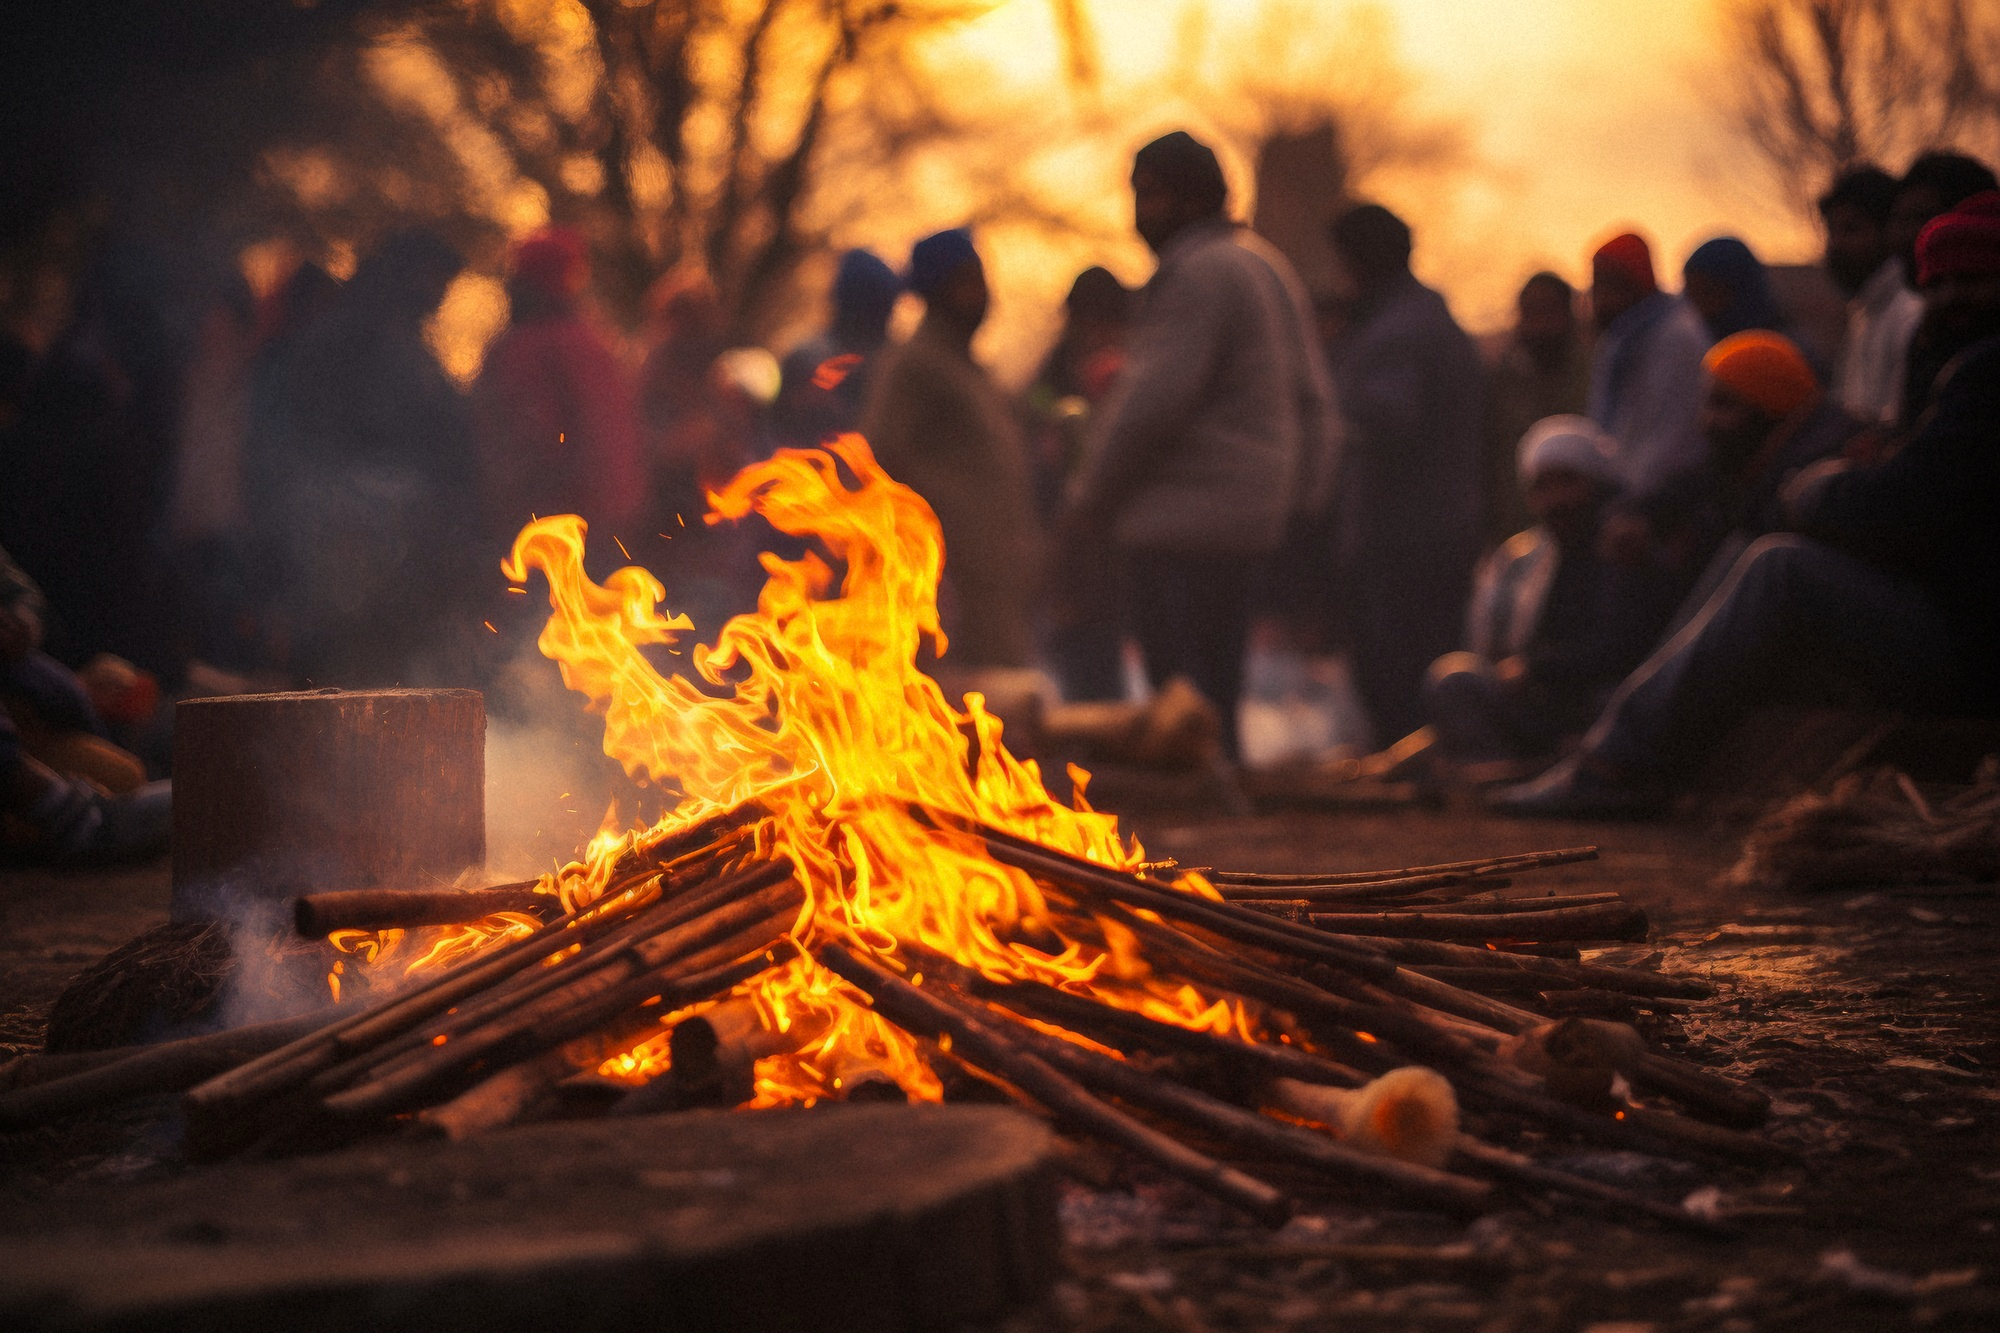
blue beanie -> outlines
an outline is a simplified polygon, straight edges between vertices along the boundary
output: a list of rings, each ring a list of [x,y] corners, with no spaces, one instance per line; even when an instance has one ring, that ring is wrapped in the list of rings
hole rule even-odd
[[[915,293],[927,299],[935,294],[953,272],[965,264],[979,258],[968,229],[957,228],[936,233],[917,242],[912,250],[907,285]]]

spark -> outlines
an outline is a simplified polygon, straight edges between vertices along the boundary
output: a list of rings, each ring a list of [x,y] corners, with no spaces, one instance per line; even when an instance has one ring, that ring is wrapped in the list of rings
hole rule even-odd
[[[497,629],[490,620],[482,622],[489,631],[496,634],[498,633]]]
[[[632,560],[630,553],[619,538],[614,533],[613,540],[628,561]]]

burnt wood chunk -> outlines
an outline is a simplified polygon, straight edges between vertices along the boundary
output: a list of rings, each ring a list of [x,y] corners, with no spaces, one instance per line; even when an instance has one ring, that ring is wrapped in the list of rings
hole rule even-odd
[[[390,689],[237,696],[183,701],[176,707],[172,914],[178,921],[233,914],[245,900],[285,900],[311,891],[415,887],[447,883],[484,860],[484,702],[478,691]]]
[[[448,1333],[543,1327],[603,1330],[866,1330],[878,1333],[984,1326],[1039,1295],[1058,1273],[1060,1240],[1049,1130],[1009,1108],[876,1105],[746,1114],[709,1112],[523,1127],[457,1142],[394,1140],[303,1159],[235,1163],[148,1181],[88,1184],[0,1207],[0,1326],[12,1330],[269,1330]]]

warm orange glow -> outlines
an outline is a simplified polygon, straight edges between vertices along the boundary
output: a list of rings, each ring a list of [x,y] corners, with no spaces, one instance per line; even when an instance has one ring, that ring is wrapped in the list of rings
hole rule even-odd
[[[715,698],[682,677],[660,675],[646,655],[692,637],[692,623],[661,608],[664,589],[646,570],[626,566],[597,584],[583,570],[585,522],[576,516],[542,517],[523,529],[503,570],[516,584],[538,570],[549,583],[552,613],[538,645],[604,720],[604,748],[632,777],[682,793],[678,807],[658,824],[624,832],[608,822],[578,860],[541,884],[572,909],[598,900],[626,852],[643,852],[705,818],[750,802],[770,813],[748,830],[761,854],[791,858],[807,899],[791,935],[802,945],[839,939],[893,959],[901,943],[921,944],[995,979],[1030,979],[1201,1031],[1250,1036],[1242,1008],[1154,976],[1129,932],[1106,918],[1094,922],[1102,943],[1062,937],[1040,889],[1026,874],[993,861],[975,836],[932,821],[981,821],[1114,868],[1141,867],[1144,849],[1120,839],[1115,816],[1050,798],[1034,763],[1015,760],[979,694],[966,694],[962,712],[916,664],[921,645],[947,650],[934,596],[944,556],[938,521],[920,497],[882,472],[863,440],[850,434],[822,450],[788,450],[748,468],[711,498],[710,524],[759,514],[782,532],[816,539],[816,550],[795,561],[763,556],[768,577],[755,613],[734,618],[688,659],[704,682],[730,691]],[[811,1103],[871,1078],[890,1078],[910,1096],[935,1100],[943,1091],[921,1042],[875,1015],[845,983],[793,951],[730,996],[737,1012],[747,1003],[771,1053],[756,1061],[756,1105]],[[518,934],[529,919],[497,915],[473,927],[440,931],[410,969],[429,967]],[[661,1015],[658,1034],[600,1064],[605,1076],[640,1079],[666,1067],[666,1032],[706,1004]],[[1192,873],[1179,880],[1184,891],[1219,896]]]

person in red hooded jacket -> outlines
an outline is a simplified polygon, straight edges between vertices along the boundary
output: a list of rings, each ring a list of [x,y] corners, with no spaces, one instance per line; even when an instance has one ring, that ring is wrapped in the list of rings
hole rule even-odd
[[[524,239],[515,250],[508,289],[513,319],[491,346],[475,387],[484,525],[490,538],[506,543],[533,514],[576,513],[607,533],[638,515],[645,499],[646,478],[632,382],[602,332],[585,315],[581,301],[590,277],[582,238],[568,229],[550,228]]]

